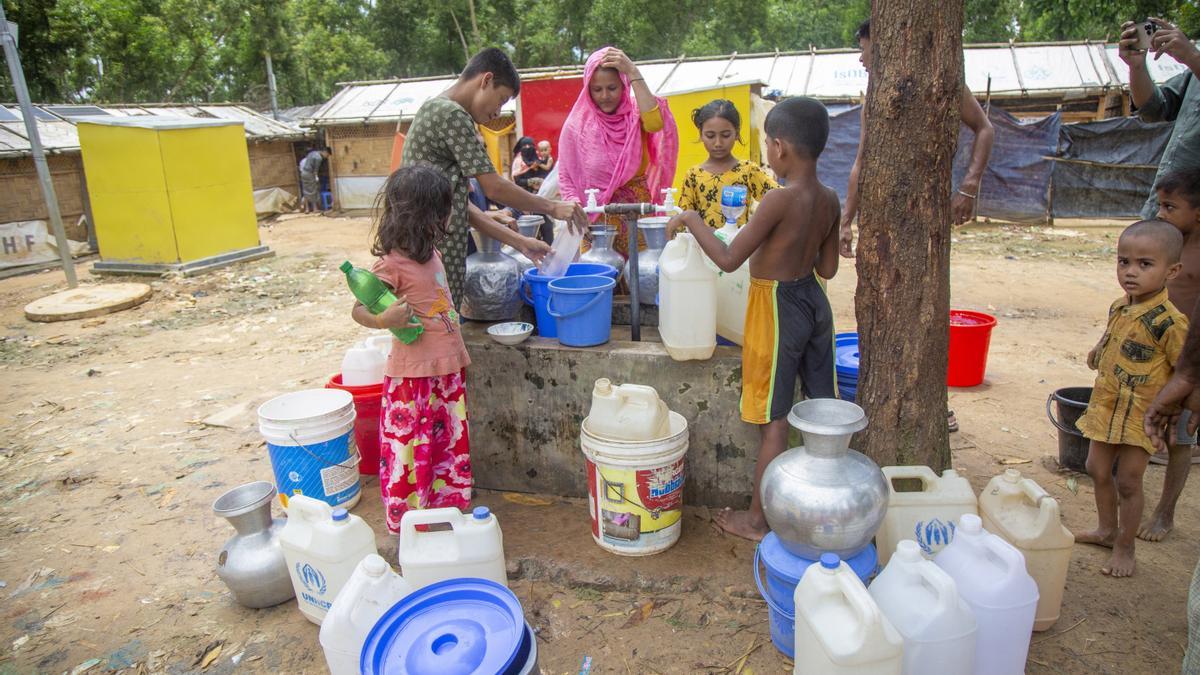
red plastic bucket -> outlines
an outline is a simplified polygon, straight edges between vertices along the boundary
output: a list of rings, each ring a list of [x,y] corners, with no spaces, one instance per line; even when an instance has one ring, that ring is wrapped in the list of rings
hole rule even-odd
[[[979,312],[951,309],[950,315],[947,385],[954,387],[975,387],[983,382],[985,373],[991,333],[997,322],[993,316]]]
[[[378,475],[380,460],[380,435],[379,428],[382,403],[382,383],[364,386],[348,386],[342,384],[342,377],[340,373],[333,376],[326,385],[326,388],[345,390],[352,395],[356,413],[354,428],[355,439],[361,458],[359,465],[359,473],[363,475]]]

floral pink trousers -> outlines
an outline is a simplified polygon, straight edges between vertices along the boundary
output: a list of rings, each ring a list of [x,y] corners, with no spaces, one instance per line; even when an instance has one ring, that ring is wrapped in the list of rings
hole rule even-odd
[[[448,375],[412,378],[384,378],[383,401],[380,419],[381,452],[379,473],[387,526],[391,534],[399,533],[401,517],[410,509],[453,507],[466,510],[470,505],[472,485],[464,370]]]

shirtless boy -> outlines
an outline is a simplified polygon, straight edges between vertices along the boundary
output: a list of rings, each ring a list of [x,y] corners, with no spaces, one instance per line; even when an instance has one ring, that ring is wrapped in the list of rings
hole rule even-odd
[[[1188,316],[1190,324],[1199,318],[1194,314],[1197,301],[1200,297],[1200,169],[1179,169],[1164,175],[1155,186],[1159,206],[1157,218],[1173,225],[1183,234],[1184,242],[1181,257],[1182,269],[1176,277],[1167,282],[1168,296],[1173,305]],[[1199,460],[1193,458],[1196,440],[1195,435],[1187,432],[1189,414],[1185,409],[1172,435],[1168,434],[1169,445],[1150,458],[1151,463],[1167,464],[1163,490],[1158,504],[1152,514],[1139,528],[1138,537],[1151,542],[1162,540],[1172,529],[1175,506],[1182,492],[1192,463]]]
[[[743,421],[760,426],[760,446],[756,463],[753,494],[749,511],[721,511],[716,518],[717,524],[728,533],[758,541],[769,532],[758,487],[767,465],[786,449],[788,428],[786,417],[792,405],[796,379],[799,375],[805,398],[833,398],[835,382],[831,307],[813,272],[828,280],[837,273],[840,206],[836,192],[818,181],[816,165],[827,139],[829,124],[826,108],[813,98],[793,97],[778,104],[769,112],[765,124],[768,163],[786,187],[768,190],[753,216],[727,248],[698,213],[690,210],[674,218],[667,231],[684,224],[709,258],[726,272],[733,272],[749,257],[751,281],[745,325],[741,411]]]

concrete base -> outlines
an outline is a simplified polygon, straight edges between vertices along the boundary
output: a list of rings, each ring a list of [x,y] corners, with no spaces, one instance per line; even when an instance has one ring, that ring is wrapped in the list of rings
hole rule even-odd
[[[486,335],[487,324],[467,323],[462,328],[473,365],[468,369],[468,404],[471,426],[471,455],[476,484],[482,488],[583,497],[587,495],[585,465],[579,444],[580,426],[590,407],[594,380],[605,376],[617,383],[651,384],[671,409],[688,419],[690,446],[687,456],[685,504],[744,508],[749,502],[759,441],[758,428],[740,421],[741,353],[738,347],[719,347],[708,361],[676,362],[669,357],[654,328],[643,328],[643,342],[630,342],[628,326],[614,327],[612,342],[593,348],[566,348],[555,340],[533,337],[518,346],[500,346]]]
[[[97,274],[130,275],[148,275],[159,276],[170,273],[178,273],[185,277],[198,275],[236,263],[260,259],[273,256],[276,254],[266,246],[261,245],[184,263],[166,264],[100,260],[94,263],[92,271]]]

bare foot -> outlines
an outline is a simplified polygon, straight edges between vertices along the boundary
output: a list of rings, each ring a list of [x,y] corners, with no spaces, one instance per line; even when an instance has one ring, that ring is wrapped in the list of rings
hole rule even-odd
[[[1109,548],[1113,547],[1115,539],[1115,532],[1097,529],[1092,531],[1084,532],[1075,534],[1075,542],[1080,543],[1093,544]]]
[[[714,518],[717,525],[723,531],[733,535],[753,541],[761,541],[769,531],[765,521],[757,523],[749,511],[735,511],[727,508],[718,512]]]
[[[1118,578],[1133,576],[1135,568],[1134,551],[1132,547],[1127,548],[1123,546],[1115,546],[1110,561],[1101,571],[1103,574]]]
[[[1173,528],[1173,518],[1167,517],[1163,515],[1155,513],[1146,521],[1141,525],[1137,533],[1137,537],[1148,542],[1157,542],[1162,541]]]

